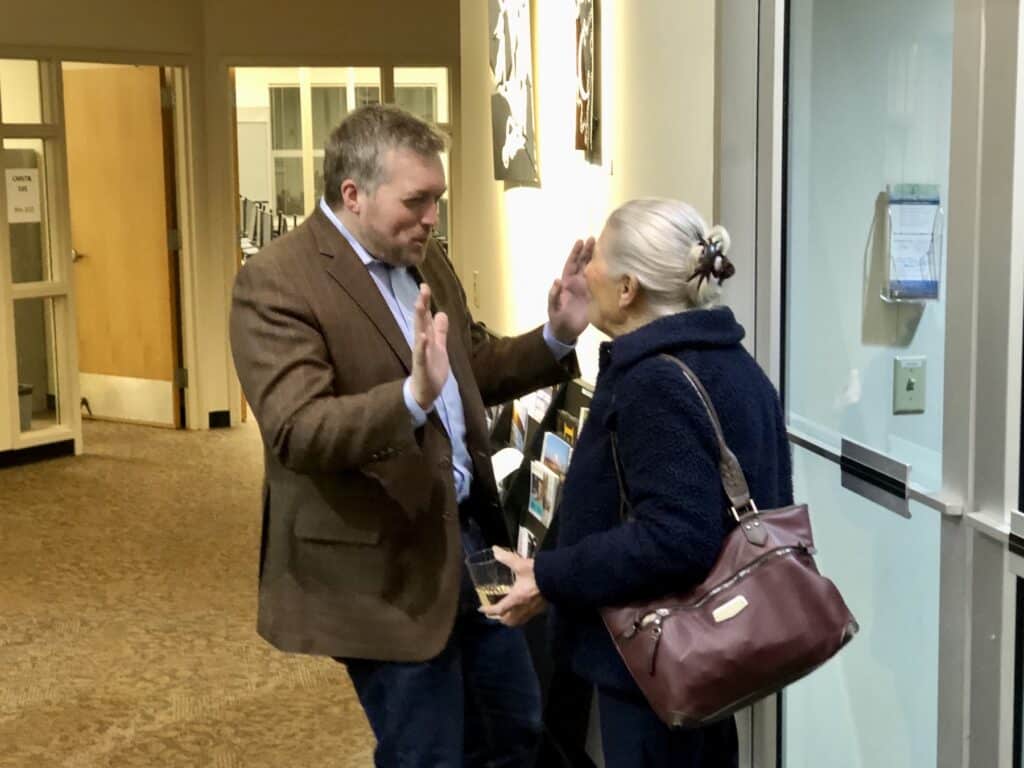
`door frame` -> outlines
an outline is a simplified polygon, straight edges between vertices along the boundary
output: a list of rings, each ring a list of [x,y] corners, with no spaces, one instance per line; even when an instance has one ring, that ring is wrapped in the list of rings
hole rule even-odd
[[[741,14],[719,3],[716,16],[715,220],[727,223],[737,253],[752,255],[748,279],[734,286],[731,280],[724,297],[748,331],[746,345],[773,382],[782,392],[783,326],[784,321],[782,240],[783,236],[784,119],[785,48],[783,44],[786,0],[750,0]],[[777,748],[781,726],[781,697],[773,696],[757,703],[737,717],[740,739],[740,767],[773,768],[777,765]],[[749,104],[750,94],[757,94],[753,105]]]
[[[173,130],[176,203],[180,241],[178,287],[178,315],[175,321],[181,330],[179,363],[188,373],[188,386],[184,388],[184,420],[180,427],[191,429],[206,428],[205,420],[200,418],[200,377],[198,373],[198,337],[197,302],[199,294],[196,265],[197,243],[195,200],[196,196],[196,178],[194,170],[193,110],[191,96],[193,64],[190,56],[141,51],[118,51],[63,47],[0,46],[0,58],[36,60],[47,73],[48,91],[44,93],[44,108],[52,118],[44,127],[54,132],[53,141],[59,145],[61,161],[53,184],[60,192],[50,214],[59,217],[60,237],[52,241],[55,275],[60,262],[68,297],[69,323],[62,324],[68,355],[58,359],[58,366],[75,373],[62,389],[70,398],[63,411],[73,422],[71,429],[76,454],[82,451],[81,420],[79,405],[77,334],[74,319],[74,287],[70,265],[70,224],[61,67],[63,62],[91,62],[107,64],[156,66],[169,71],[168,82],[173,91]],[[49,430],[40,430],[11,440],[12,448],[23,448],[52,442],[68,437]],[[9,413],[16,423],[16,388],[1,401],[14,404]],[[0,301],[5,308],[9,303],[4,294],[6,280],[0,280]],[[12,321],[8,342],[13,352],[13,325]],[[4,398],[7,385],[0,383],[0,399]],[[4,425],[4,415],[0,412],[0,442]],[[12,137],[10,125],[0,137]],[[0,353],[7,355],[0,338]],[[17,433],[15,422],[10,432]],[[24,292],[15,290],[21,299]]]

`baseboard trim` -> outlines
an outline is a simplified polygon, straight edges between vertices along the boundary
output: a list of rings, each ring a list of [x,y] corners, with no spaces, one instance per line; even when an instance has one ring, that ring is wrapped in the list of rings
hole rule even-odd
[[[83,422],[87,421],[96,422],[102,422],[154,428],[175,430],[175,425],[158,422],[153,422],[124,418],[104,416],[90,416],[83,413],[82,418]]]
[[[4,451],[0,451],[0,468],[7,468],[57,458],[74,455],[75,447],[73,438],[52,443],[27,448]]]

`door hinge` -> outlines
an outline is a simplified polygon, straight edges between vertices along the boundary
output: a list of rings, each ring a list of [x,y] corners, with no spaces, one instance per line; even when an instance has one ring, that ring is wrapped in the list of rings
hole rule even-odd
[[[167,234],[168,250],[176,252],[181,250],[181,235],[179,229],[175,228],[176,229],[169,229]]]
[[[179,367],[174,370],[174,387],[178,389],[184,389],[188,388],[188,372],[187,368]]]
[[[175,93],[173,85],[165,85],[161,87],[161,108],[168,109],[175,107]]]

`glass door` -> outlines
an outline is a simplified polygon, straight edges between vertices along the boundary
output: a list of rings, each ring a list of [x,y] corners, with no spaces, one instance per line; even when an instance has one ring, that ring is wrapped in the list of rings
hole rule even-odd
[[[0,143],[4,180],[0,187],[0,410],[0,451],[28,449],[50,444],[81,450],[81,421],[79,412],[75,334],[71,294],[67,183],[59,70],[55,62],[3,58],[0,62]]]
[[[821,570],[836,582],[862,627],[859,636],[830,663],[783,692],[780,758],[786,768],[822,766],[933,766],[937,764],[942,514],[932,494],[942,489],[946,300],[944,249],[949,172],[954,13],[952,0],[834,2],[830,0],[791,0],[789,6],[786,132],[783,201],[785,291],[782,372],[783,395],[793,442],[796,497],[810,504]]]

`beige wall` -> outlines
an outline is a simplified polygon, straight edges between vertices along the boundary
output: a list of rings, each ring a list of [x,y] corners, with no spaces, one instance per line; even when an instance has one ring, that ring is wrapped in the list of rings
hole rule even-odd
[[[508,189],[493,179],[490,132],[487,3],[482,0],[463,0],[461,7],[462,71],[462,162],[456,170],[461,203],[456,213],[453,246],[456,263],[472,298],[473,273],[478,271],[479,301],[474,314],[502,333],[517,333],[544,321],[547,292],[574,238],[598,233],[607,214],[616,204],[638,196],[670,196],[688,200],[709,217],[712,213],[714,160],[714,4],[699,0],[606,0],[602,3],[601,66],[605,150],[602,166],[588,165],[573,145],[575,55],[573,3],[533,2],[535,89],[541,186]],[[579,343],[581,364],[588,379],[596,377],[597,332],[590,330]]]
[[[344,3],[297,0],[283,5],[272,0],[94,0],[78,4],[54,0],[19,4],[6,0],[0,13],[0,58],[22,56],[177,64],[187,68],[190,110],[191,164],[194,186],[195,267],[190,280],[195,296],[195,362],[189,380],[198,401],[193,425],[205,427],[209,411],[231,410],[234,422],[239,415],[240,394],[231,363],[227,334],[229,301],[237,243],[234,226],[236,203],[231,150],[234,129],[228,75],[230,65],[447,65],[457,81],[459,54],[459,0],[412,3],[396,0]]]
[[[181,54],[197,52],[202,42],[197,33],[201,29],[202,9],[199,0],[91,0],[87,2],[69,2],[65,0],[41,0],[30,2],[4,0],[0,10],[0,46],[43,48],[78,49],[84,51],[138,51]]]

